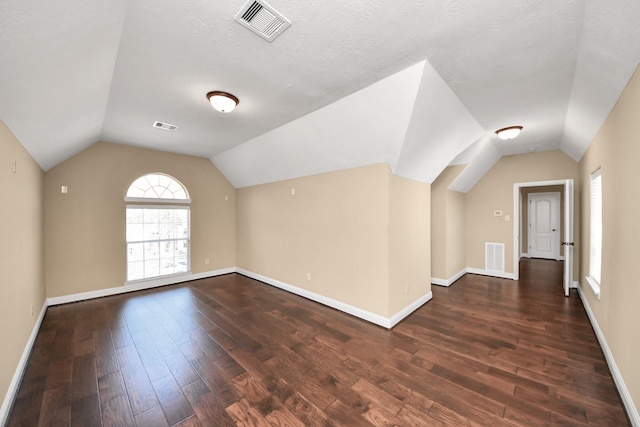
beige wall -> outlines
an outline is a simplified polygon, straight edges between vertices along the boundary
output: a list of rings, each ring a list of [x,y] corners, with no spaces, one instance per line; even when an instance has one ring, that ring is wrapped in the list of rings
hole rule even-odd
[[[389,178],[390,172],[386,163],[311,176],[245,188],[238,190],[238,248],[237,255],[238,267],[272,278],[385,317],[389,317],[392,297],[394,307],[402,305],[406,298],[418,299],[418,293],[428,288],[428,269],[429,259],[423,238],[429,239],[426,225],[419,216],[425,213],[423,220],[428,222],[428,185]],[[390,251],[408,243],[417,253],[410,257],[411,263],[424,257],[425,265],[413,266],[406,272],[399,271],[404,262],[395,258],[390,262]],[[391,277],[404,289],[407,281],[414,288],[410,295],[398,296],[397,283],[391,289],[388,283]],[[408,227],[397,223],[405,219],[418,228],[414,236],[419,242],[409,243]],[[402,204],[402,209],[409,210],[416,206],[415,214],[388,207],[390,197]],[[393,241],[389,240],[390,228],[395,237]]]
[[[513,273],[513,189],[514,183],[519,183],[558,180],[565,179],[574,179],[578,188],[578,163],[562,152],[557,150],[544,152],[502,157],[467,194],[466,202],[467,234],[466,243],[467,267],[484,269],[484,258],[485,242],[505,243],[505,272]],[[503,210],[503,217],[497,217],[493,215],[493,210]],[[576,203],[576,218],[579,210]],[[574,252],[579,253],[579,244]],[[506,221],[507,214],[511,220]],[[576,219],[576,231],[578,226]]]
[[[432,238],[431,248],[432,277],[446,280],[463,270],[466,266],[466,194],[450,190],[447,188],[464,169],[467,165],[448,166],[432,184],[431,229]]]
[[[637,408],[640,403],[640,341],[637,334],[640,323],[640,286],[638,282],[636,264],[640,258],[640,200],[634,190],[640,180],[640,169],[637,164],[640,157],[640,73],[637,69],[606,121],[580,162],[580,178],[582,183],[580,192],[582,225],[580,235],[584,249],[579,257],[580,265],[579,281]],[[589,271],[590,209],[589,181],[591,173],[601,167],[603,190],[603,242],[601,300],[596,299],[585,279]]]
[[[450,278],[466,268],[466,235],[467,231],[466,218],[466,194],[455,191],[449,190],[447,194],[448,211],[447,232],[448,237],[447,252],[447,274],[446,278]]]
[[[526,187],[521,188],[522,202],[521,219],[522,217],[521,249],[521,253],[528,253],[528,235],[529,229],[528,224],[529,218],[529,210],[527,207],[528,198],[530,194],[547,193],[560,193],[560,212],[559,216],[560,226],[558,235],[559,253],[560,257],[564,255],[564,246],[560,245],[564,238],[564,185],[556,185],[552,186]]]
[[[186,186],[192,199],[191,210],[191,271],[195,273],[235,266],[235,190],[208,159],[101,142],[94,145],[45,173],[44,201],[45,213],[46,284],[48,297],[60,296],[121,286],[126,278],[125,195],[130,184],[138,177],[151,172],[161,172],[171,175]],[[68,194],[62,194],[59,188],[64,185],[68,187]],[[210,258],[210,264],[205,265],[204,258]]]
[[[42,204],[43,192],[43,171],[4,124],[0,121],[0,196],[2,203],[0,210],[0,233],[2,244],[0,248],[0,267],[3,277],[0,284],[0,335],[2,342],[0,353],[0,395],[3,401],[19,361],[44,302],[44,263],[43,208]],[[14,159],[16,163],[16,173],[12,172]]]
[[[389,304],[388,316],[393,315],[417,299],[431,291],[430,257],[431,253],[430,238],[430,185],[423,183],[394,176],[388,169],[389,185],[389,198],[388,202],[389,212]]]

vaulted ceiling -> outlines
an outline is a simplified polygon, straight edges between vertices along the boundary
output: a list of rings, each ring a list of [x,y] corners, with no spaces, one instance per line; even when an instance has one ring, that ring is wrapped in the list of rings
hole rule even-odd
[[[271,44],[233,20],[246,1],[93,0],[1,0],[0,5],[0,117],[45,171],[100,140],[210,158],[236,187],[387,161],[395,174],[431,183],[448,164],[470,164],[452,188],[466,192],[502,155],[560,149],[579,161],[640,61],[640,3],[635,0],[491,1],[425,0],[368,2],[269,0],[269,4],[293,23]],[[211,90],[226,90],[241,99],[237,109],[228,115],[213,111],[205,96]],[[510,125],[525,126],[520,138],[507,142],[497,140],[493,130]],[[155,120],[179,126],[175,133],[152,127]]]

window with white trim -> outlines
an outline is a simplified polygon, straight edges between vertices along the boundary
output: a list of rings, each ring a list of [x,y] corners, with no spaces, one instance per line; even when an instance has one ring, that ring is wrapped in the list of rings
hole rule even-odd
[[[601,272],[602,258],[602,181],[601,170],[597,169],[591,176],[590,183],[590,243],[589,266],[589,274],[587,281],[598,298],[600,297]]]
[[[128,189],[126,198],[127,282],[183,273],[190,271],[190,201],[187,190],[181,183],[172,177],[161,173],[153,173],[141,177],[135,180]]]

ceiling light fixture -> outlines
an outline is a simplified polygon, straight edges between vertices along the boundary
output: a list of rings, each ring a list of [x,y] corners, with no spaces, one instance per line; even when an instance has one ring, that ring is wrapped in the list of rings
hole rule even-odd
[[[239,102],[239,99],[235,96],[229,93],[221,91],[212,91],[207,94],[207,97],[211,104],[213,108],[220,112],[227,113],[232,112]]]
[[[522,126],[509,126],[511,127],[506,127],[495,131],[496,134],[500,139],[505,140],[509,140],[514,138],[518,136],[520,132],[523,128]]]

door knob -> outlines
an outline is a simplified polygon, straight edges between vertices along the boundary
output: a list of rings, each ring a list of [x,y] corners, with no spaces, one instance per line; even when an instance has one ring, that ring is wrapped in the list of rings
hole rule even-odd
[[[553,232],[557,231],[555,230],[557,229],[552,229]]]

